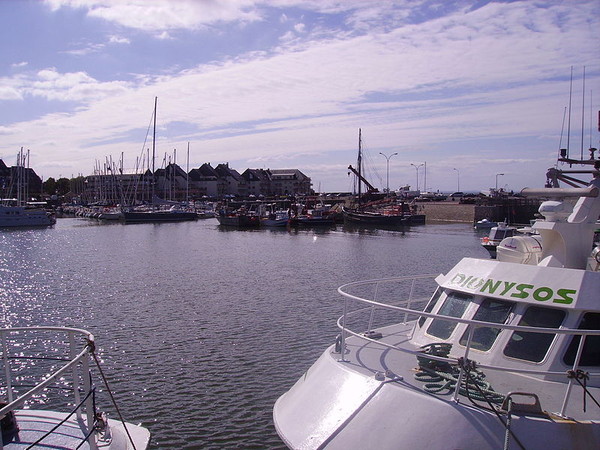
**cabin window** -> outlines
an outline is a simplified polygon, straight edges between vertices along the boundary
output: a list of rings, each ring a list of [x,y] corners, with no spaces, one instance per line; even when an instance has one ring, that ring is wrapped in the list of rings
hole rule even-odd
[[[519,331],[514,331],[507,345],[504,350],[505,355],[511,357],[534,362],[541,362],[544,358],[556,334],[546,333],[538,333]],[[549,328],[558,328],[562,323],[566,314],[565,311],[535,306],[530,306],[527,310],[519,322],[519,325],[523,326]]]
[[[431,312],[439,299],[442,293],[442,289],[438,288],[426,306],[424,310],[424,312],[429,313]],[[423,316],[419,318],[419,328],[421,328],[425,322],[426,318],[428,317]]]
[[[489,299],[485,299],[481,304],[473,317],[473,320],[496,323],[500,323],[505,324],[514,306],[513,302]],[[495,341],[500,331],[500,328],[484,327],[475,328],[471,344],[471,348],[482,351],[486,351],[490,349]],[[464,346],[467,344],[469,332],[468,328],[460,339],[460,344]]]
[[[466,309],[472,298],[471,296],[453,292],[450,292],[438,312],[439,315],[453,317],[462,317]],[[434,319],[428,328],[427,333],[433,336],[443,339],[449,338],[458,323],[439,319]]]
[[[600,366],[600,336],[588,335],[585,340],[579,365],[584,366]],[[585,313],[578,328],[580,329],[593,330],[600,330],[600,313]],[[570,344],[564,356],[563,360],[567,365],[572,366],[574,363],[581,337],[582,336],[573,336]]]

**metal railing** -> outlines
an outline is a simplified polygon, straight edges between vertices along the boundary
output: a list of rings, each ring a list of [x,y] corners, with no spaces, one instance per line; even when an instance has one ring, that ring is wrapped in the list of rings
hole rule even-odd
[[[75,411],[77,418],[81,421],[83,412],[86,416],[88,443],[91,449],[97,449],[96,441],[93,430],[95,417],[90,372],[90,354],[93,350],[94,342],[94,335],[82,329],[59,327],[17,327],[0,329],[4,382],[8,404],[0,409],[0,418],[4,417],[9,413],[22,407],[25,403],[33,400],[52,385],[70,374],[72,381],[73,400],[75,404],[83,406]],[[15,379],[24,377],[16,366],[19,361],[50,361],[55,364],[60,363],[61,367],[52,370],[51,374],[46,374],[34,387],[22,394],[16,394]],[[48,349],[43,347],[33,350],[30,355],[25,352],[30,349],[26,343],[31,342],[37,343],[51,340],[52,346],[57,347],[57,335],[63,335],[64,343],[67,348],[68,355],[62,357],[50,356],[41,356],[37,354]],[[0,439],[0,450],[3,446]]]
[[[338,287],[338,293],[345,297],[343,314],[336,323],[341,330],[341,344],[340,348],[341,360],[345,362],[346,346],[346,338],[351,335],[363,340],[368,341],[392,350],[419,356],[424,355],[420,349],[413,350],[384,342],[378,338],[372,338],[364,330],[359,332],[351,330],[346,323],[351,316],[370,310],[367,331],[372,331],[373,317],[376,309],[392,311],[403,313],[404,319],[402,323],[408,324],[407,319],[410,315],[416,318],[432,318],[457,324],[466,324],[468,337],[461,357],[444,357],[427,354],[427,359],[453,364],[458,364],[460,359],[467,361],[473,342],[473,334],[477,328],[492,328],[496,329],[545,334],[580,336],[580,340],[571,370],[576,373],[579,369],[581,357],[587,336],[600,336],[600,330],[592,330],[565,328],[547,328],[505,324],[452,317],[417,309],[410,307],[417,301],[421,301],[426,299],[413,297],[415,283],[421,280],[432,281],[437,275],[422,275],[379,279],[349,283]],[[404,306],[394,305],[377,300],[381,285],[389,283],[405,283],[410,281],[410,288],[405,288],[409,293],[407,298],[402,302]],[[567,377],[567,371],[554,371],[521,367],[512,367],[477,363],[477,367],[494,371],[543,376],[562,376]],[[564,416],[575,379],[569,376],[566,386],[561,411],[557,414]],[[358,287],[363,288],[373,286],[373,298],[369,299],[346,292]],[[358,309],[349,312],[349,299],[369,306]],[[409,339],[417,327],[417,320],[413,318],[414,324],[406,335]],[[600,377],[600,372],[586,372],[586,377]],[[459,364],[460,368],[458,386],[465,373],[463,366]],[[458,400],[459,389],[455,388],[454,401]]]

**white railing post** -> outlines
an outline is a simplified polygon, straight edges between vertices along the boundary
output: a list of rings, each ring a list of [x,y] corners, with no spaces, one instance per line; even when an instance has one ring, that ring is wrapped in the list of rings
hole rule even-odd
[[[346,297],[344,300],[344,304],[343,315],[342,324],[341,341],[340,345],[341,361],[346,361],[345,358],[345,354],[346,344],[345,340],[346,338],[346,324],[347,304],[348,300]]]
[[[560,416],[564,416],[570,396],[574,379],[573,378],[569,378],[565,395],[561,409]],[[587,335],[582,334],[574,362],[573,369],[574,373],[578,368],[584,345]]]
[[[376,305],[372,305],[371,308],[369,320],[368,327],[366,331],[371,331],[374,318],[375,306]],[[379,282],[377,282],[375,286],[374,301],[377,301],[377,296],[378,292]]]
[[[87,398],[84,403],[86,412],[88,433],[94,426],[94,417],[93,394],[91,394],[92,388],[90,376],[89,357],[89,353],[86,353],[82,360],[82,369],[84,390],[84,394]],[[96,437],[96,432],[95,431],[90,434],[88,441],[91,450],[97,450]]]
[[[73,366],[72,374],[73,384],[74,400],[76,405],[81,402],[81,398],[79,390],[79,384],[80,380],[79,375],[79,365]],[[77,356],[77,352],[75,346],[75,337],[73,332],[68,332],[69,350],[69,359],[72,361]],[[82,416],[81,409],[77,409],[76,413],[77,417],[81,420]]]
[[[473,325],[469,324],[468,327],[468,342],[467,340],[464,356],[464,362],[466,363],[468,359],[468,356],[475,328]],[[458,398],[461,384],[464,376],[464,369],[461,365],[458,379],[456,384],[453,401],[458,402]]]
[[[8,345],[6,341],[6,332],[0,332],[1,337],[2,341],[2,347],[4,364],[6,383],[8,404],[13,401],[14,397],[12,386],[12,376],[9,357],[8,351],[9,353]]]

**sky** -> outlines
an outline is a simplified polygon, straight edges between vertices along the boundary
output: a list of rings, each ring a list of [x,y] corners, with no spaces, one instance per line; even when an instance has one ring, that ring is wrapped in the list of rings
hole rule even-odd
[[[365,177],[377,188],[407,186],[434,191],[477,191],[497,186],[509,190],[544,186],[546,169],[555,166],[559,148],[568,146],[571,157],[588,156],[588,147],[599,147],[598,112],[600,105],[600,0],[533,1],[394,0],[1,0],[0,5],[0,157],[8,166],[16,164],[19,149],[29,150],[29,164],[43,179],[89,175],[111,161],[130,172],[146,167],[151,148],[154,101],[157,97],[155,169],[174,161],[184,169],[224,163],[241,172],[248,168],[281,169],[297,168],[312,179],[314,189],[321,192],[352,191],[354,183],[346,168],[356,164],[361,129]]]

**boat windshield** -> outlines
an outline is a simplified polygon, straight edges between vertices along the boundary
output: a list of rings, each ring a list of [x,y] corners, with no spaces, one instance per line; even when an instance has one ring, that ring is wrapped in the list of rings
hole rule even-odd
[[[485,298],[474,315],[473,320],[496,323],[506,323],[507,320],[514,307],[514,302],[510,302]],[[471,348],[482,351],[488,351],[495,341],[500,331],[500,328],[485,327],[481,327],[474,330],[471,344]],[[464,346],[468,343],[469,330],[467,329],[462,336],[459,343]]]
[[[472,298],[471,296],[455,292],[450,292],[438,312],[439,315],[454,317],[462,317]],[[428,328],[426,333],[441,339],[448,339],[458,323],[440,319],[434,319]]]
[[[504,350],[506,356],[533,362],[541,362],[544,358],[556,334],[546,333],[537,333],[521,331],[514,331],[509,341]],[[530,306],[525,312],[518,324],[522,326],[549,328],[558,328],[562,323],[566,315],[565,311],[549,308],[534,306]]]

